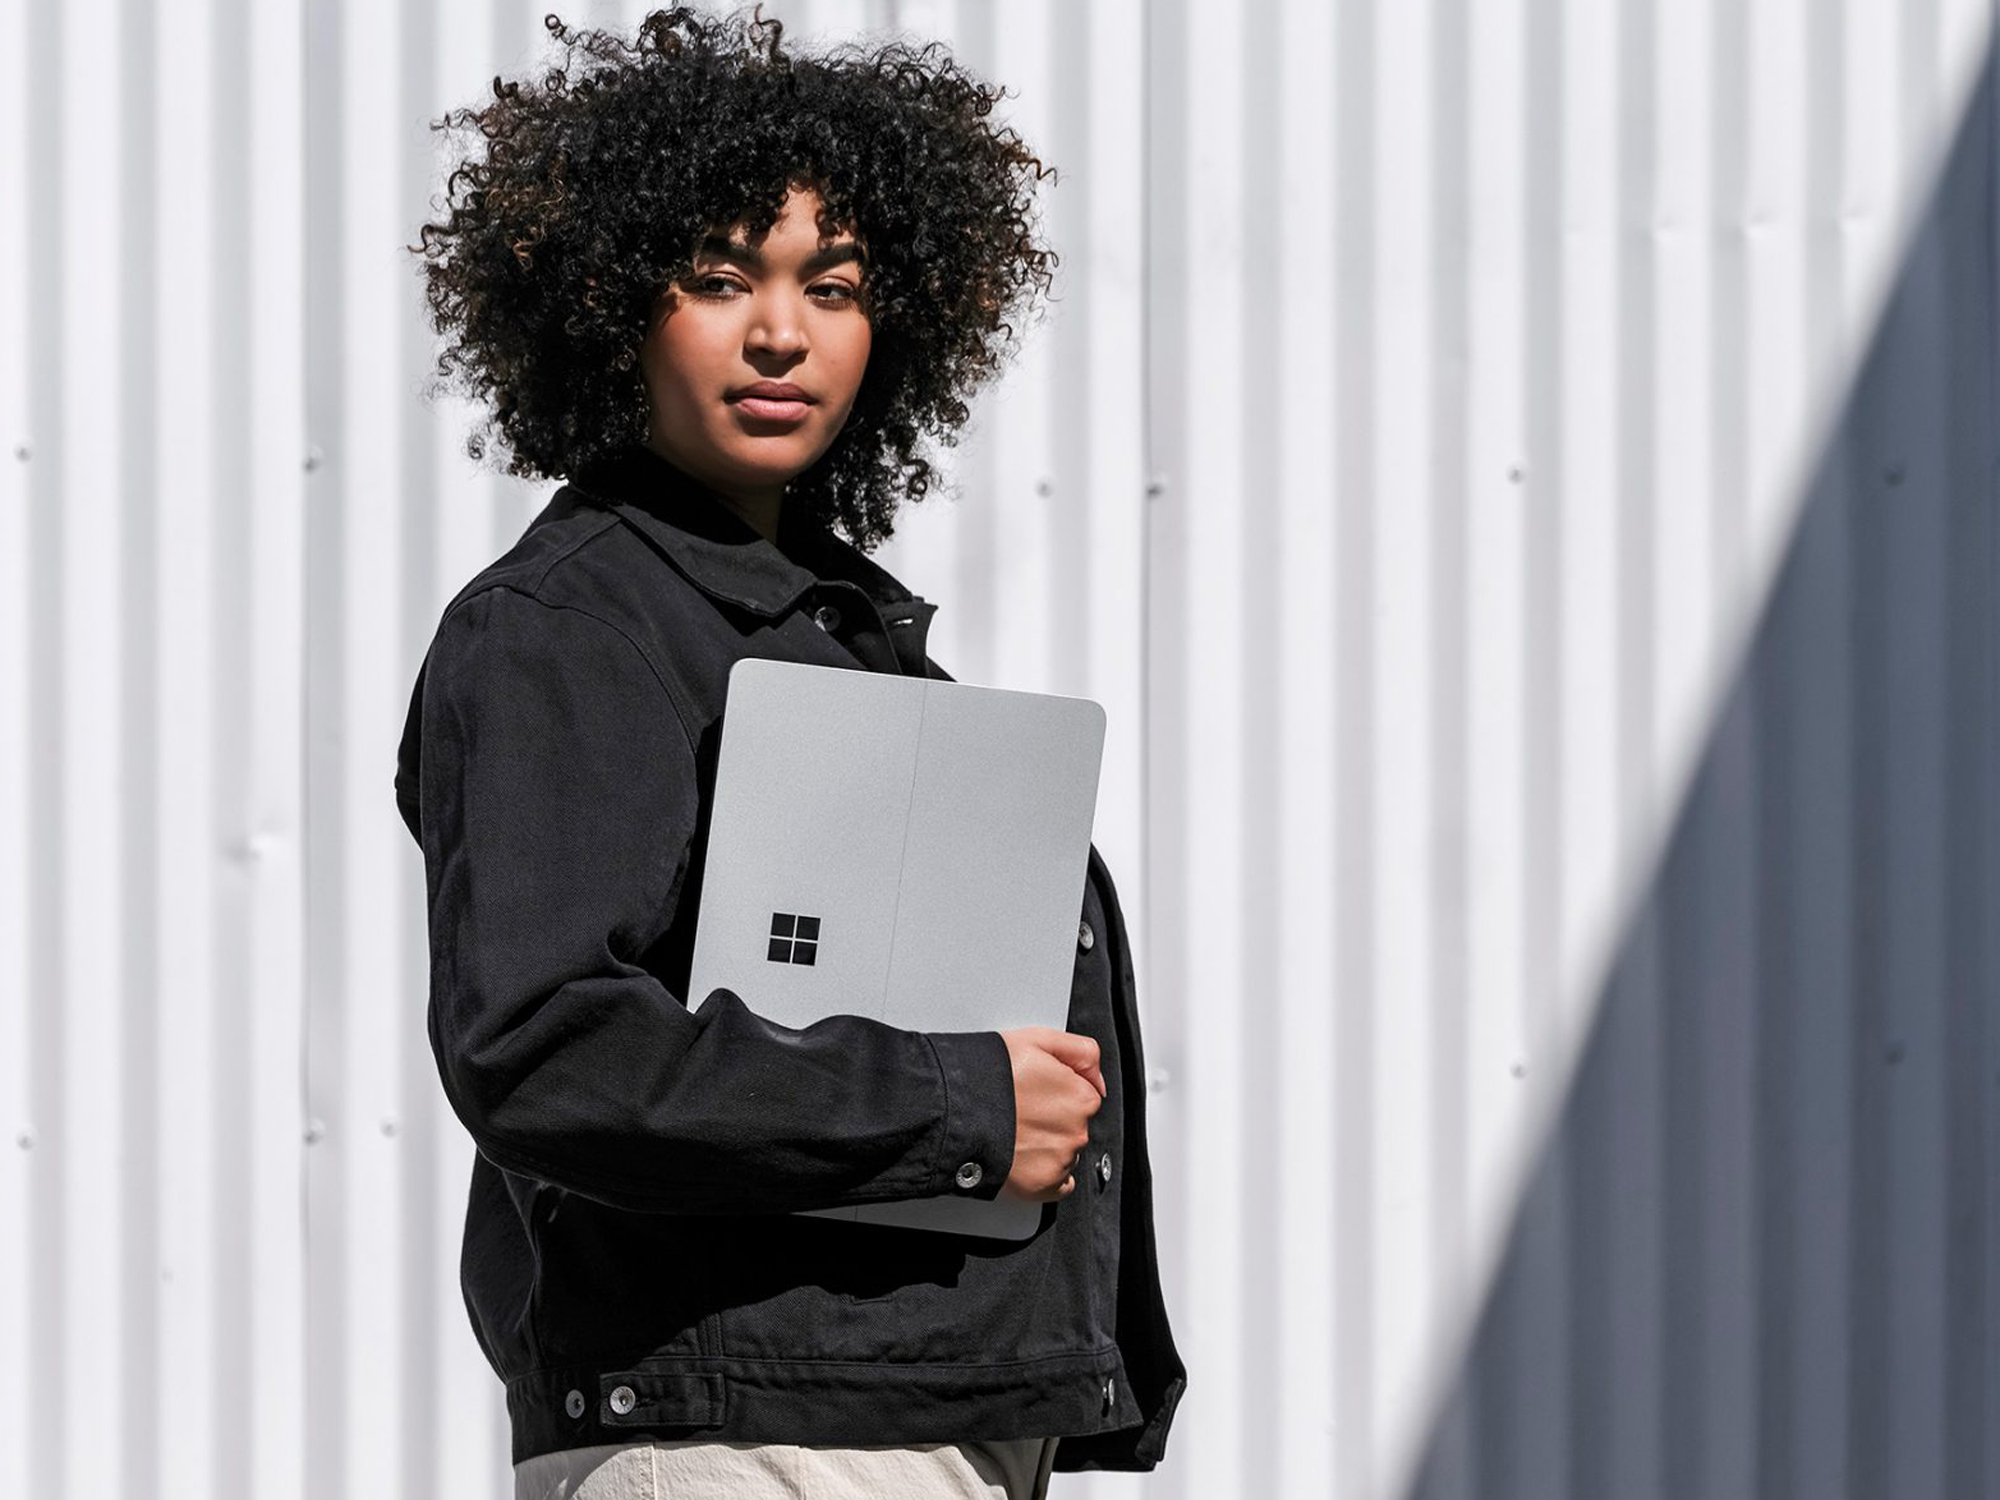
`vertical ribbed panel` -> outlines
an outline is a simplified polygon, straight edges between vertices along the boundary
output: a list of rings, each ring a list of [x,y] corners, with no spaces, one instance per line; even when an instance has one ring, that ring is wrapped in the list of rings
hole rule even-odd
[[[0,22],[0,202],[0,416],[6,617],[0,654],[0,909],[7,969],[0,988],[0,1098],[7,1155],[0,1195],[0,1482],[10,1494],[299,1494],[305,1421],[300,1310],[308,1264],[298,1103],[303,1006],[301,696],[301,210],[295,82],[304,66],[292,12],[219,0],[171,8],[101,0],[68,8],[9,7]]]
[[[1059,297],[946,461],[952,492],[908,509],[880,560],[938,606],[932,654],[962,680],[1096,697],[1110,714],[1097,834],[1138,942],[1161,1259],[1191,1383],[1159,1474],[1059,1476],[1063,1497],[1971,1497],[2000,1490],[2000,787],[1996,506],[2000,149],[1990,1],[1343,0],[1339,5],[822,0],[777,7],[795,42],[901,29],[1009,86],[1003,112],[1061,177],[1042,184]],[[406,695],[444,603],[549,497],[464,458],[470,411],[420,400],[432,353],[411,244],[443,179],[426,122],[544,57],[540,2],[1,1],[0,287],[0,1493],[42,1496],[491,1496],[508,1492],[505,1410],[459,1301],[458,1250],[471,1148],[439,1091],[425,1033],[424,869],[391,800]],[[644,6],[596,0],[568,18],[629,26]]]
[[[41,702],[31,643],[41,638],[42,596],[34,586],[41,529],[35,522],[30,418],[45,409],[31,400],[32,372],[52,373],[52,331],[34,315],[28,271],[39,245],[28,213],[0,214],[0,727],[0,938],[0,1188],[0,1460],[0,1489],[27,1494],[31,1481],[31,1453],[26,1441],[36,1380],[30,1358],[55,1343],[59,1327],[36,1309],[46,1264],[36,1225],[53,1172],[38,1169],[34,1113],[44,1103],[42,1022],[30,999],[45,971],[29,936],[47,909],[38,895],[53,830],[30,810],[47,765],[25,727]],[[35,124],[50,91],[31,87],[31,68],[24,48],[0,46],[0,205],[45,202],[49,170],[29,149],[48,138]],[[0,12],[0,25],[18,26],[25,7],[10,2]]]

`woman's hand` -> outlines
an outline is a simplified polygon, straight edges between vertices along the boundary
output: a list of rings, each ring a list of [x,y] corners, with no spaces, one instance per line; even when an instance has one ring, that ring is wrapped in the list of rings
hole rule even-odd
[[[1002,1194],[1038,1202],[1058,1201],[1076,1187],[1075,1169],[1088,1142],[1088,1121],[1100,1107],[1107,1090],[1100,1069],[1100,1046],[1090,1037],[1046,1027],[1027,1027],[1000,1032],[1012,1061],[1015,1091],[1016,1137],[1012,1168]]]

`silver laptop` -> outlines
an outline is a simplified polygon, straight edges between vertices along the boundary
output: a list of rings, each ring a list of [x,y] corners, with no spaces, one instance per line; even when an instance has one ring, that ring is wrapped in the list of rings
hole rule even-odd
[[[731,669],[690,980],[691,1004],[726,986],[759,1016],[798,1029],[831,1014],[862,1014],[911,1031],[975,1031],[1041,1025],[1062,1029],[1067,1017],[1105,731],[1105,711],[1091,700],[867,671],[746,658]],[[1042,1219],[1038,1202],[945,1196],[799,1212],[828,1217],[1009,1239],[1030,1238]]]

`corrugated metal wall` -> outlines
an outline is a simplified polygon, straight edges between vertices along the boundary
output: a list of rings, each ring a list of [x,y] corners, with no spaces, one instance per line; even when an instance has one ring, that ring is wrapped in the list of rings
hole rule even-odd
[[[1058,1478],[1074,1496],[1987,1496],[2000,1491],[2000,942],[1995,241],[2000,169],[1990,0],[1707,0],[1009,4],[944,1],[782,6],[797,33],[910,30],[1011,86],[1010,117],[1063,173],[1046,198],[1063,296],[955,456],[962,498],[915,509],[881,560],[940,606],[933,654],[961,679],[1096,696],[1111,717],[1097,837],[1140,939],[1163,1259],[1192,1384],[1159,1474]],[[505,1415],[459,1304],[455,1262],[469,1147],[438,1090],[423,1031],[422,864],[394,812],[389,777],[406,694],[442,604],[547,498],[462,458],[467,413],[419,399],[429,354],[408,243],[441,176],[424,122],[537,57],[539,7],[493,2],[0,1],[0,795],[0,1494],[467,1498],[505,1492]],[[570,18],[629,22],[641,7],[596,4]]]

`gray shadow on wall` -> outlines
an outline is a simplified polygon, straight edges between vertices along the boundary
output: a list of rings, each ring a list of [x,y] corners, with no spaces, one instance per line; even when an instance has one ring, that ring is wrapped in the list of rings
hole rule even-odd
[[[1653,875],[1636,899],[1568,1096],[1526,1185],[1497,1276],[1423,1452],[1411,1496],[1653,1500],[2000,1496],[2000,1020],[2000,724],[1996,724],[1996,491],[2000,491],[2000,408],[1996,408],[1996,74],[1991,52],[1871,344],[1812,477],[1800,520]]]

